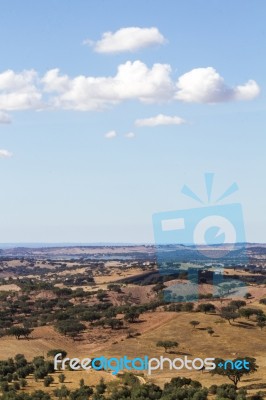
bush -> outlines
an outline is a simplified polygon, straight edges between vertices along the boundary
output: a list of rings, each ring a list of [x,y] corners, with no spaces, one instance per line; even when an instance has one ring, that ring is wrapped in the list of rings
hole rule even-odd
[[[12,326],[7,332],[8,335],[13,336],[14,336],[19,340],[22,336],[28,339],[29,336],[33,330],[33,329],[22,327],[16,326]]]
[[[49,387],[51,383],[55,382],[54,381],[54,378],[51,376],[49,375],[45,377],[44,380],[44,385],[45,387]]]
[[[20,385],[23,389],[24,388],[27,386],[27,380],[23,378],[24,379],[20,379]]]
[[[157,347],[163,347],[165,350],[166,353],[169,349],[176,347],[178,347],[178,342],[172,341],[168,340],[170,341],[158,341],[156,344]]]
[[[65,379],[65,375],[64,374],[60,374],[58,377],[60,383],[64,383]]]
[[[213,384],[215,385],[211,385],[209,389],[209,394],[216,394],[217,392],[217,385]]]
[[[215,306],[211,303],[203,303],[199,305],[197,309],[198,311],[203,312],[206,314],[208,312],[214,312],[215,310]]]
[[[182,311],[190,312],[193,311],[194,307],[194,304],[191,302],[187,302],[183,304],[182,305]]]
[[[14,382],[13,385],[13,387],[15,391],[20,390],[20,386],[19,382]]]

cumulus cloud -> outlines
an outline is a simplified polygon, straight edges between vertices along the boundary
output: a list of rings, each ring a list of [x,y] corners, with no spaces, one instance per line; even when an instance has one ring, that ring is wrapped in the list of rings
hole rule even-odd
[[[12,157],[13,154],[7,150],[3,149],[0,149],[0,158],[8,158]]]
[[[0,111],[0,124],[7,124],[11,123],[11,118],[7,113]]]
[[[61,92],[61,93],[66,91],[69,90],[70,86],[70,80],[68,76],[66,75],[59,75],[60,72],[58,68],[56,68],[51,70],[47,71],[41,80],[44,86],[44,91],[49,92]]]
[[[141,127],[141,126],[145,126],[152,127],[162,125],[178,125],[182,124],[186,122],[185,120],[177,116],[169,116],[161,114],[158,114],[157,116],[144,119],[139,119],[135,121],[135,125]]]
[[[117,135],[117,134],[115,130],[112,130],[110,131],[105,134],[105,138],[108,139],[114,139]]]
[[[129,139],[133,139],[135,136],[136,135],[132,132],[129,132],[125,134],[125,137]]]
[[[62,109],[67,110],[90,111],[101,110],[129,100],[138,101],[145,103],[164,103],[177,100],[185,102],[208,103],[214,103],[238,100],[251,100],[259,94],[260,88],[253,79],[243,84],[233,87],[228,86],[216,70],[211,67],[194,69],[181,76],[176,83],[172,80],[170,64],[155,63],[150,67],[137,59],[135,62],[128,61],[118,66],[115,74],[111,76],[102,76],[80,75],[72,77],[66,74],[62,74],[58,68],[48,70],[41,78],[35,70],[27,70],[17,73],[11,70],[0,73],[0,122],[8,123],[10,119],[5,112],[19,110]],[[178,124],[182,121],[161,115],[158,118],[158,124]]]
[[[260,89],[257,83],[253,80],[249,80],[246,84],[237,86],[234,91],[234,96],[235,100],[251,100],[259,95],[260,91]]]
[[[41,103],[42,94],[37,87],[37,83],[38,77],[36,71],[32,70],[26,70],[16,74],[13,70],[8,70],[0,73],[0,110],[10,111],[15,110],[35,109],[40,107]]]
[[[115,32],[107,32],[103,33],[102,37],[98,42],[94,42],[89,39],[84,41],[84,43],[93,46],[94,50],[99,53],[109,53],[134,52],[140,49],[151,46],[151,45],[162,44],[165,42],[165,38],[163,36],[156,27],[147,28],[133,27],[129,27],[125,28],[121,28]]]
[[[246,83],[246,84],[234,87],[230,87],[225,84],[224,80],[214,68],[210,67],[204,68],[197,68],[190,71],[178,78],[177,87],[176,99],[186,102],[205,103],[215,103],[236,100],[251,100],[259,94],[259,87],[255,81],[251,80]]]
[[[214,103],[238,100],[250,100],[256,97],[260,90],[258,84],[253,80],[233,88],[227,85],[217,71],[213,67],[197,68],[192,70],[179,77],[177,84],[171,79],[171,65],[156,63],[149,68],[145,63],[138,60],[133,62],[128,61],[118,66],[116,74],[112,76],[90,76],[80,75],[72,78],[65,74],[61,74],[59,69],[48,70],[41,80],[43,90],[49,97],[50,104],[52,108],[88,111],[101,110],[128,100],[137,100],[144,103],[161,103],[176,100],[185,102],[206,103]],[[166,116],[157,116],[159,124],[178,124],[184,122],[179,119],[170,119]]]
[[[169,100],[174,96],[174,85],[170,77],[171,69],[169,65],[165,64],[154,64],[150,69],[141,61],[128,62],[119,65],[115,76],[101,77],[86,76],[82,75],[72,78],[65,75],[61,75],[59,69],[54,69],[47,72],[43,78],[44,90],[53,94],[52,102],[55,108],[71,109],[84,111],[95,110],[101,110],[107,106],[117,104],[123,101],[136,99],[142,102],[159,102]]]

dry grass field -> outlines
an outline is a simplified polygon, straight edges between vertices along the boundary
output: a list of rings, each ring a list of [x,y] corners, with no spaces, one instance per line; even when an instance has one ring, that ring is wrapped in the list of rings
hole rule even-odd
[[[243,380],[239,386],[249,386],[252,384],[266,383],[266,330],[261,330],[255,326],[255,322],[244,319],[240,319],[230,325],[228,322],[220,323],[221,319],[216,314],[190,313],[177,313],[172,315],[170,320],[162,322],[159,326],[152,326],[139,337],[131,339],[126,339],[110,346],[105,350],[104,355],[118,357],[122,354],[132,358],[139,356],[159,357],[163,355],[170,358],[182,357],[186,355],[193,358],[198,357],[214,357],[228,359],[250,356],[255,357],[259,366],[258,372]],[[163,384],[171,378],[175,376],[185,376],[198,380],[208,387],[214,383],[219,384],[229,382],[226,378],[214,376],[207,372],[170,371],[166,369],[162,371],[155,371],[152,375],[144,377],[152,382]],[[156,347],[156,342],[163,339],[177,341],[179,344],[175,354],[164,353],[163,349]],[[189,323],[192,320],[198,320],[200,324],[197,329],[193,329]],[[203,329],[211,326],[215,332],[212,337]],[[161,320],[159,312],[157,318]]]
[[[84,339],[76,342],[59,334],[51,327],[44,327],[36,328],[30,340],[18,340],[7,337],[1,338],[0,356],[1,360],[22,352],[29,360],[37,355],[45,355],[50,349],[59,348],[65,349],[70,357],[89,357],[93,356],[120,357],[125,355],[129,358],[140,357],[147,355],[151,357],[158,357],[163,356],[172,358],[188,356],[193,358],[198,357],[219,357],[227,359],[250,356],[255,357],[259,366],[257,372],[243,379],[238,387],[246,387],[254,393],[262,384],[266,385],[266,330],[260,330],[256,325],[254,320],[239,319],[230,325],[215,314],[207,314],[196,312],[191,313],[185,312],[178,313],[159,311],[152,313],[146,313],[141,316],[140,322],[130,325],[142,335],[135,338],[127,338],[126,333],[122,330],[111,332],[107,329],[100,332],[106,335],[106,341],[101,343],[95,339],[97,331],[93,333],[91,340],[85,335]],[[181,371],[171,371],[166,368],[163,370],[155,371],[150,375],[144,374],[144,380],[162,385],[175,376],[183,376],[198,380],[204,385],[208,387],[214,384],[229,383],[228,379],[206,372],[181,370]],[[75,388],[82,377],[87,384],[95,384],[101,376],[112,380],[117,378],[105,372],[67,372],[67,386]],[[156,346],[158,340],[176,340],[180,346],[172,353],[165,353],[163,349]],[[200,322],[198,328],[193,329],[189,323],[192,319]],[[41,386],[31,379],[27,390]],[[211,337],[207,332],[206,327],[212,327],[215,332]],[[258,306],[266,311],[266,307],[254,302],[253,307]],[[57,386],[55,382],[47,391]]]
[[[25,260],[18,265],[13,261],[5,261],[2,265],[2,283],[0,287],[2,298],[6,299],[5,308],[21,297],[25,292],[17,279],[8,279],[6,269],[12,278],[16,268],[20,266],[22,274],[17,275],[28,284],[32,280],[34,289],[27,290],[28,303],[35,313],[36,318],[35,302],[40,311],[50,316],[60,314],[60,306],[47,311],[39,306],[58,299],[58,292],[54,289],[71,291],[66,297],[59,298],[68,313],[74,307],[98,307],[106,302],[119,309],[116,319],[123,320],[124,326],[118,329],[111,329],[110,325],[91,325],[89,320],[81,320],[86,325],[82,332],[74,339],[59,333],[56,318],[48,319],[42,327],[37,322],[28,339],[4,335],[0,336],[0,360],[5,360],[19,353],[24,355],[29,361],[38,356],[47,357],[48,350],[59,349],[66,350],[69,358],[77,357],[81,359],[87,357],[121,357],[126,356],[131,359],[145,356],[151,357],[184,358],[215,358],[232,359],[248,357],[254,357],[259,367],[256,373],[244,376],[238,386],[246,388],[249,395],[254,394],[261,390],[266,394],[266,327],[260,330],[254,314],[250,319],[238,318],[230,323],[220,316],[221,308],[227,306],[232,299],[201,299],[198,303],[213,303],[217,309],[215,313],[165,311],[163,302],[153,311],[144,311],[134,323],[125,319],[125,313],[120,307],[140,307],[162,299],[162,292],[157,292],[154,287],[158,280],[153,283],[144,280],[150,275],[154,276],[154,265],[148,261],[97,261],[90,263],[64,259],[54,262],[39,260],[35,264],[30,260]],[[135,370],[141,383],[152,382],[162,387],[174,377],[181,376],[200,381],[203,386],[209,387],[214,384],[232,383],[229,379],[206,371],[169,370],[167,362],[164,369],[154,371],[149,376],[146,370],[142,375]],[[94,386],[102,379],[117,385],[120,380],[109,371],[63,371],[66,377],[65,384],[69,389],[77,389],[82,378],[87,385]],[[247,290],[250,294],[250,298],[246,300],[246,307],[259,308],[266,314],[266,305],[260,304],[259,300],[266,297],[266,282],[255,280],[248,284]],[[54,389],[60,386],[58,378],[59,372],[53,374],[54,382],[48,387],[44,387],[43,379],[36,382],[32,374],[27,379],[28,386],[23,391],[30,392],[39,389],[52,394]],[[224,268],[225,276],[238,275],[249,278],[258,277],[251,272],[236,269]],[[178,341],[177,349],[167,352],[156,344],[160,340]],[[209,282],[200,284],[199,290],[200,296],[210,295],[214,286]],[[178,278],[166,281],[165,286],[170,288],[187,281]],[[83,289],[85,295],[80,297],[70,294]],[[96,296],[102,292],[106,292],[107,299],[101,300]],[[17,313],[15,325],[22,325],[23,321]],[[120,287],[119,291],[110,289],[110,284],[115,283]],[[194,329],[189,323],[194,319],[200,324]],[[87,277],[93,277],[92,281],[83,284]],[[99,254],[104,254],[105,249],[98,249]],[[77,255],[83,253],[84,249],[78,249]],[[27,310],[25,318],[30,318],[30,314]],[[43,281],[47,286],[37,286]],[[143,248],[133,249],[140,253]],[[114,254],[118,249],[109,249]],[[124,248],[119,248],[122,253],[126,252]],[[129,330],[134,333],[132,338],[129,334]],[[209,328],[213,330],[213,334],[208,333]],[[93,254],[93,250],[88,251]]]

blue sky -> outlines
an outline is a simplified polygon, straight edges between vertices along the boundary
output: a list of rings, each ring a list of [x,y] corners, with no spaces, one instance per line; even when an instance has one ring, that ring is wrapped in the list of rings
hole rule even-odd
[[[223,203],[240,202],[243,207],[247,241],[266,242],[265,127],[266,97],[265,18],[266,4],[262,1],[201,1],[189,0],[169,1],[154,0],[127,2],[114,0],[108,1],[77,0],[73,2],[48,1],[44,2],[14,0],[1,4],[2,18],[0,29],[0,175],[1,183],[0,242],[153,242],[152,213],[198,207],[197,203],[181,194],[182,185],[187,184],[204,198],[204,172],[215,172],[214,194],[216,198],[233,182],[237,182],[240,190]]]

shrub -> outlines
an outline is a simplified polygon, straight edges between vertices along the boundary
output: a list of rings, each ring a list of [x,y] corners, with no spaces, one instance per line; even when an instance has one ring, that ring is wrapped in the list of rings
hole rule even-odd
[[[45,387],[49,387],[51,383],[55,382],[54,381],[54,378],[51,376],[49,375],[45,377],[44,380],[44,385]]]

